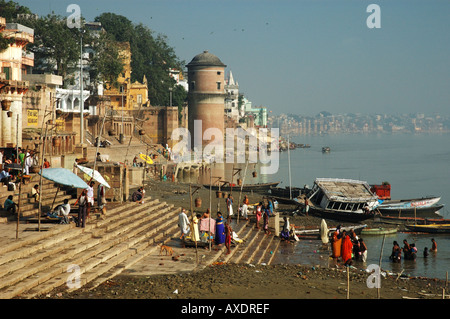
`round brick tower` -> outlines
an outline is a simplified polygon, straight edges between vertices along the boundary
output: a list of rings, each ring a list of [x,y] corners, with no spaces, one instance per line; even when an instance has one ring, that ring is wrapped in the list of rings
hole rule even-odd
[[[224,133],[224,112],[225,90],[224,70],[226,65],[222,63],[218,57],[206,51],[195,56],[187,66],[188,70],[188,81],[189,85],[188,92],[188,128],[191,135],[191,147],[202,145],[202,148],[213,141],[217,137],[212,137],[212,140],[203,141],[203,133],[209,128],[216,128],[220,130],[223,137]],[[194,128],[194,121],[201,120],[201,132],[197,124],[197,128]]]

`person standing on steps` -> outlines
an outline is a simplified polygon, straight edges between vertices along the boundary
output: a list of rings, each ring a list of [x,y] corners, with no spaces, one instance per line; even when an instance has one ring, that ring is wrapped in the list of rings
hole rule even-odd
[[[225,225],[225,246],[227,250],[227,255],[230,254],[231,250],[230,251],[231,243],[232,229],[228,222],[226,222]]]
[[[87,202],[87,217],[91,216],[90,215],[91,207],[93,207],[95,205],[94,200],[94,188],[95,182],[91,180],[86,190]]]
[[[233,214],[233,199],[231,194],[229,194],[227,199],[226,200],[227,210],[228,214],[227,218],[231,218],[231,217]]]
[[[246,220],[248,220],[248,210],[249,200],[247,195],[246,194],[243,201],[242,210],[242,217]]]
[[[77,227],[85,228],[86,223],[87,213],[88,199],[86,193],[86,189],[83,189],[77,201],[79,207],[78,214],[78,223]]]
[[[105,187],[103,184],[99,184],[98,186],[97,193],[97,197],[98,209],[100,210],[100,214],[101,212],[103,218],[106,217],[106,198]]]
[[[183,208],[180,213],[179,216],[178,226],[180,227],[181,233],[180,239],[183,239],[183,237],[188,235],[190,232],[190,223],[188,218],[185,212],[185,209]]]

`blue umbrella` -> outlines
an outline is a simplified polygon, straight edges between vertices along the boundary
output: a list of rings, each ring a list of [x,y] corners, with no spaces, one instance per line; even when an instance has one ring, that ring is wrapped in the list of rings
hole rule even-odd
[[[58,184],[72,187],[77,188],[86,189],[88,186],[86,182],[71,171],[67,169],[63,168],[45,168],[38,173],[43,177],[54,182]]]

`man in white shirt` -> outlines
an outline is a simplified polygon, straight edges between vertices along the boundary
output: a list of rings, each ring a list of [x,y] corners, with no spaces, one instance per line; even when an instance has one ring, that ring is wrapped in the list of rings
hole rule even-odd
[[[65,199],[63,204],[57,206],[55,211],[59,217],[60,215],[61,217],[61,224],[68,224],[69,222],[69,215],[71,208],[68,199]]]
[[[33,161],[32,157],[28,151],[27,151],[25,156],[24,171],[25,175],[29,175],[29,172],[31,165],[32,167]]]
[[[86,195],[88,204],[87,209],[87,216],[89,216],[90,210],[94,205],[94,188],[95,182],[93,181],[91,181],[88,186],[86,190]]]
[[[181,235],[180,239],[182,239],[182,238],[190,233],[190,226],[189,228],[190,223],[184,209],[183,208],[181,212],[179,215],[179,219],[178,226],[180,227],[181,231]]]

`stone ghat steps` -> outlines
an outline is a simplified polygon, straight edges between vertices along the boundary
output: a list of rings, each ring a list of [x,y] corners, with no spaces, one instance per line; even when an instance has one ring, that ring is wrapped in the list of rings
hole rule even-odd
[[[71,225],[58,225],[61,230],[54,232],[50,235],[42,234],[39,239],[24,241],[24,245],[16,244],[8,252],[4,249],[0,257],[0,298],[13,298],[17,296],[32,298],[38,295],[46,293],[57,287],[68,289],[66,282],[72,273],[67,272],[70,265],[77,265],[82,286],[102,276],[109,278],[107,274],[115,267],[150,247],[158,240],[162,239],[164,235],[171,231],[175,232],[177,227],[176,222],[179,209],[158,200],[147,199],[146,204],[127,203],[108,210],[106,219],[102,220],[89,221],[84,229],[76,228]]]
[[[20,204],[19,202],[19,191],[17,188],[13,193],[12,191],[0,194],[0,203],[3,205],[4,202],[9,195],[13,195],[13,200],[20,205],[20,216],[23,217],[37,216],[39,212],[38,206],[39,204],[34,200],[36,199],[30,197],[31,191],[32,186],[36,184],[32,183],[23,186],[20,196]],[[55,208],[59,204],[63,203],[64,199],[69,199],[69,203],[71,204],[75,203],[76,199],[74,199],[72,195],[67,193],[64,189],[60,189],[52,182],[46,180],[42,185],[42,197],[41,204],[43,208],[43,211],[49,211],[53,203]],[[9,219],[16,219],[16,216],[9,215]],[[8,215],[6,212],[3,212],[2,216]]]
[[[225,255],[224,261],[230,263],[235,263],[256,264],[264,262],[268,265],[271,261],[270,256],[266,255],[270,252],[267,249],[270,242],[280,242],[275,239],[273,235],[266,235],[262,229],[256,229],[253,223],[243,228],[238,237],[244,241],[233,248],[230,255]]]
[[[273,235],[266,235],[262,229],[256,229],[253,223],[246,226],[238,236],[244,241],[237,245],[230,255],[225,255],[224,260],[229,263],[236,263],[257,264],[264,263],[268,265],[272,261],[272,257],[276,251],[279,240],[275,239]],[[270,246],[271,250],[268,249]]]
[[[232,226],[233,230],[243,242],[237,244],[231,248],[230,254],[226,255],[226,248],[222,244],[222,248],[213,253],[209,256],[206,264],[211,264],[215,262],[232,263],[236,263],[259,264],[264,263],[268,265],[272,262],[274,256],[280,242],[278,238],[276,238],[272,235],[266,235],[262,229],[255,229],[253,222],[247,221],[241,221],[237,224],[233,222]],[[198,269],[206,267],[200,265]]]

